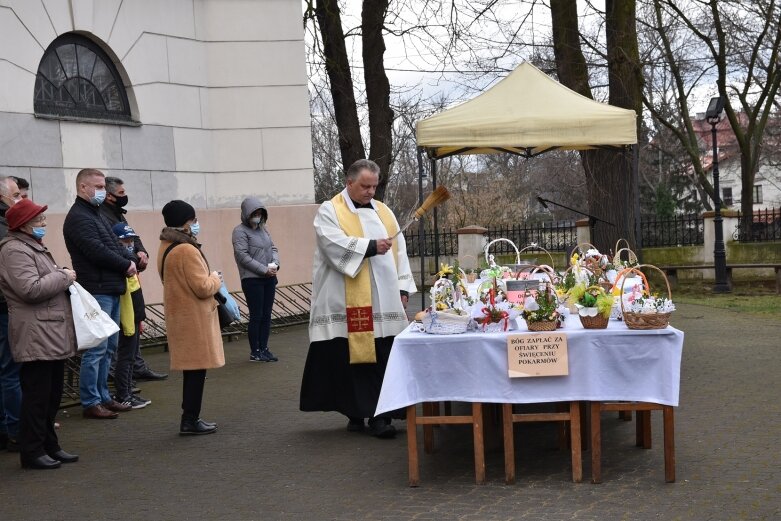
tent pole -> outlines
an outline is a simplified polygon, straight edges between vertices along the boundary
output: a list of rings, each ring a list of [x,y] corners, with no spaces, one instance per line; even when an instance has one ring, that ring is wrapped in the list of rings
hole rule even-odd
[[[424,273],[425,271],[425,224],[423,219],[420,219],[418,223],[419,243],[420,269],[421,285],[420,289],[421,301],[421,310],[425,310],[425,296],[426,292],[424,291],[425,279]],[[419,197],[418,206],[422,205],[423,199],[423,162],[422,155],[423,151],[421,147],[417,147],[418,173],[418,183]]]
[[[438,210],[436,206],[433,209],[434,244],[434,254],[435,260],[434,269],[439,269],[439,240],[438,217]],[[432,185],[432,193],[437,187],[437,180],[436,159],[432,158],[431,161]]]
[[[632,179],[634,192],[635,222],[635,238],[636,252],[638,257],[638,261],[642,263],[642,238],[641,217],[640,198],[639,175],[639,143],[637,143],[632,146],[633,150]]]

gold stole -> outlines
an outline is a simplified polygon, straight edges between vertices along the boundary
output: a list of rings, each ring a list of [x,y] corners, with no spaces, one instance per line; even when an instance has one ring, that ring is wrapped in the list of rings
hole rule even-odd
[[[369,258],[365,258],[355,278],[345,275],[345,294],[350,364],[371,363],[376,363],[376,356],[374,340],[370,270]],[[353,213],[341,193],[331,199],[335,210],[338,223],[347,236],[363,238],[364,234],[358,213]],[[393,214],[387,206],[378,201],[374,201],[378,215],[387,232],[387,237],[392,237],[398,230]],[[397,241],[393,241],[392,250],[394,264],[397,264]]]

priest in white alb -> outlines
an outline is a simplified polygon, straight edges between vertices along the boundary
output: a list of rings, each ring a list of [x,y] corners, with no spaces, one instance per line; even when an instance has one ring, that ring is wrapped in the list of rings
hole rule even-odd
[[[314,221],[317,243],[314,259],[313,280],[309,329],[310,344],[302,382],[300,405],[301,411],[336,411],[348,417],[347,430],[355,432],[364,432],[368,418],[369,433],[380,438],[393,438],[396,433],[389,416],[373,417],[394,337],[405,329],[409,323],[405,310],[409,296],[417,291],[410,268],[403,235],[391,239],[399,230],[399,225],[391,210],[381,202],[373,199],[379,180],[380,168],[372,160],[358,160],[346,171],[346,189],[321,205]]]

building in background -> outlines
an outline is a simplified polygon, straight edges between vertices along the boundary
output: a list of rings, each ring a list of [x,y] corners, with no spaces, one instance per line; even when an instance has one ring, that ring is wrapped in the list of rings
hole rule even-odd
[[[224,270],[230,289],[239,289],[229,234],[239,219],[239,205],[246,195],[260,196],[269,207],[270,229],[281,252],[281,283],[304,282],[311,279],[311,259],[314,243],[311,222],[315,212],[309,111],[301,1],[293,0],[0,0],[0,175],[22,176],[31,182],[30,196],[36,203],[49,205],[50,227],[47,243],[60,263],[70,263],[62,240],[61,223],[75,197],[75,175],[88,166],[123,179],[129,194],[129,219],[154,255],[162,220],[160,209],[170,199],[184,199],[197,208],[205,250],[213,268]],[[162,301],[157,275],[142,277],[149,302]]]

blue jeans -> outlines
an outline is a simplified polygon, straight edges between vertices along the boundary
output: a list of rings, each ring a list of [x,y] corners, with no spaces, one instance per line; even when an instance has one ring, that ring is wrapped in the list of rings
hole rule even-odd
[[[0,432],[5,432],[10,437],[15,439],[18,437],[22,395],[19,377],[20,364],[13,360],[10,349],[8,334],[9,313],[0,313]]]
[[[268,277],[266,278],[246,278],[241,280],[242,290],[246,299],[250,317],[248,327],[248,338],[252,355],[268,349],[268,341],[270,334],[272,308],[275,297],[275,290],[277,283],[277,277]]]
[[[80,374],[80,396],[82,405],[85,409],[99,404],[108,402],[112,400],[108,387],[108,376],[112,358],[118,344],[118,333],[116,333],[94,348],[83,351],[82,356]],[[119,296],[105,295],[93,295],[103,311],[106,312],[118,325],[120,316]]]

